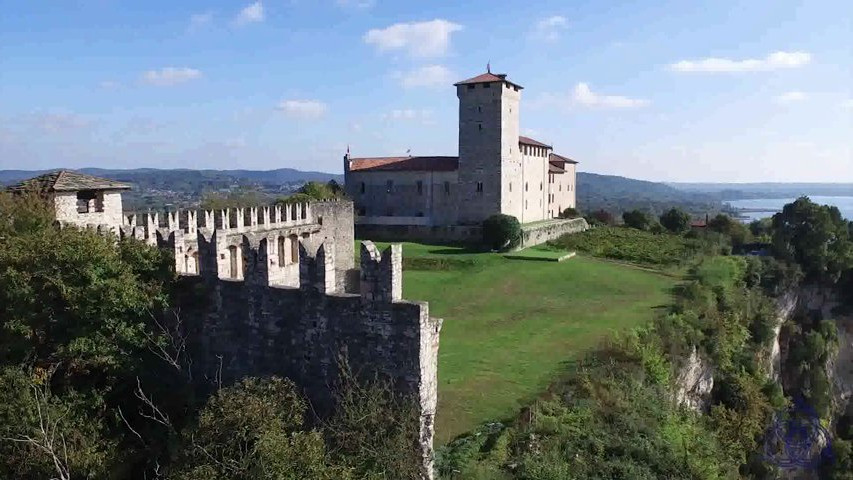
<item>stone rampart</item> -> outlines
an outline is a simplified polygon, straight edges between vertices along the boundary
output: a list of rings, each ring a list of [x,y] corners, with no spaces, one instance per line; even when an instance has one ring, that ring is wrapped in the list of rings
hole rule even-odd
[[[183,315],[197,320],[197,331],[191,332],[194,374],[230,383],[249,375],[281,375],[289,378],[301,386],[315,409],[322,414],[334,408],[330,389],[339,379],[341,360],[345,359],[353,372],[369,376],[376,374],[389,380],[398,392],[413,395],[420,407],[421,429],[420,444],[425,478],[431,478],[433,429],[437,395],[437,354],[441,319],[430,318],[427,303],[402,300],[402,256],[400,244],[392,246],[382,253],[369,241],[362,244],[359,295],[343,293],[337,287],[335,260],[339,255],[333,242],[300,241],[298,288],[270,286],[269,239],[244,235],[242,247],[245,257],[243,280],[231,280],[220,276],[221,260],[205,253],[220,251],[223,244],[221,232],[215,231],[207,241],[200,233],[199,240],[202,252],[201,275],[182,278],[189,299],[180,307]]]
[[[585,219],[581,218],[575,219],[558,219],[527,225],[522,225],[522,241],[519,248],[524,248],[541,244],[559,237],[566,234],[582,232],[590,228]]]
[[[354,250],[353,211],[352,202],[333,200],[297,204],[215,210],[181,210],[165,212],[151,212],[127,215],[121,230],[122,236],[135,238],[174,252],[176,273],[187,275],[200,274],[202,259],[201,237],[208,242],[216,235],[216,250],[205,248],[204,253],[216,259],[220,278],[242,279],[244,274],[243,239],[247,237],[256,244],[262,239],[267,239],[270,283],[275,285],[298,286],[299,276],[299,241],[307,241],[333,243],[338,254],[336,266],[339,291],[351,290],[352,275],[347,273],[354,269]]]

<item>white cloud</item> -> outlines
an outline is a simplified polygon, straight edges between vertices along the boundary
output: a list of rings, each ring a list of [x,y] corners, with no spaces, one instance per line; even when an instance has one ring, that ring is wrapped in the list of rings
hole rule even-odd
[[[399,78],[401,84],[404,88],[427,87],[446,86],[453,83],[453,75],[449,69],[441,65],[426,65],[428,66],[419,67],[404,73],[397,73],[395,76]]]
[[[212,22],[213,18],[213,12],[204,12],[191,15],[189,23],[188,30],[193,31],[197,30],[204,27],[208,25]]]
[[[315,100],[298,100],[285,100],[279,103],[277,108],[289,116],[306,119],[314,119],[322,117],[327,112],[328,108],[325,103]]]
[[[265,18],[265,14],[263,4],[259,1],[247,6],[240,11],[234,20],[234,24],[238,26],[243,26],[252,23],[262,22]]]
[[[383,29],[371,29],[364,35],[363,39],[367,44],[375,46],[380,52],[393,51],[404,51],[414,57],[435,57],[445,55],[449,49],[451,33],[462,30],[462,26],[443,19],[436,19],[431,21],[412,23],[398,23]]]
[[[536,25],[533,31],[533,37],[539,39],[550,41],[555,41],[559,39],[560,35],[568,26],[568,22],[565,17],[558,15],[554,15],[540,20]]]
[[[807,94],[803,92],[797,91],[790,91],[782,94],[776,97],[775,100],[777,103],[784,104],[788,104],[802,101],[807,99]]]
[[[575,104],[590,107],[613,108],[637,108],[649,105],[650,101],[643,99],[635,99],[622,96],[601,95],[592,91],[588,84],[580,82],[576,85],[572,94],[572,99]]]
[[[200,78],[202,74],[199,70],[186,67],[165,67],[159,70],[151,70],[144,72],[142,78],[145,83],[157,86],[170,86],[186,82]]]
[[[343,8],[347,8],[364,9],[372,8],[376,4],[376,0],[337,0],[337,5]]]
[[[668,66],[672,70],[678,72],[736,73],[741,72],[767,71],[781,69],[801,67],[811,62],[811,54],[797,51],[793,52],[778,51],[770,54],[762,59],[749,59],[739,60],[711,57],[699,60],[683,60]]]

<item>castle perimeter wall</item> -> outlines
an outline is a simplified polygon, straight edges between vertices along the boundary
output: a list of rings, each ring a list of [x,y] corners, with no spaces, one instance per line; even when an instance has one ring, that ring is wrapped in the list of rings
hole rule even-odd
[[[585,219],[580,218],[574,219],[560,219],[528,225],[522,225],[522,241],[519,248],[525,248],[541,244],[554,239],[558,238],[562,235],[581,232],[590,228]]]
[[[423,463],[423,478],[432,478],[434,419],[437,397],[437,354],[441,319],[429,318],[428,304],[402,300],[402,247],[394,244],[381,254],[370,241],[362,245],[358,295],[343,293],[338,290],[335,243],[306,241],[299,244],[299,284],[298,288],[270,286],[268,239],[244,235],[242,249],[245,259],[244,281],[220,278],[221,263],[216,253],[222,240],[215,231],[209,241],[201,234],[198,240],[201,251],[201,275],[182,277],[189,300],[182,302],[182,312],[188,318],[198,319],[197,331],[191,333],[195,377],[220,378],[225,385],[252,375],[279,375],[289,377],[302,388],[317,412],[322,415],[334,409],[331,390],[339,379],[341,360],[345,359],[354,373],[371,377],[375,372],[391,381],[397,392],[413,395],[418,400],[421,430],[419,442]]]
[[[355,231],[356,237],[361,239],[368,238],[378,241],[399,242],[418,242],[430,244],[478,244],[482,242],[482,231],[480,225],[458,225],[440,226],[418,225],[393,225],[371,224],[355,224]]]

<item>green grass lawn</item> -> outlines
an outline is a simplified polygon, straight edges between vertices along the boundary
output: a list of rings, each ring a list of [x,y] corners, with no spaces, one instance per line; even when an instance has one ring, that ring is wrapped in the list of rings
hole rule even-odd
[[[404,298],[428,301],[431,316],[444,318],[439,351],[439,403],[436,421],[437,445],[442,444],[486,421],[509,418],[544,389],[568,365],[610,333],[625,330],[648,321],[655,315],[655,308],[667,303],[675,278],[581,255],[564,262],[536,262],[508,259],[498,254],[472,252],[462,248],[405,243],[403,248],[404,266]]]

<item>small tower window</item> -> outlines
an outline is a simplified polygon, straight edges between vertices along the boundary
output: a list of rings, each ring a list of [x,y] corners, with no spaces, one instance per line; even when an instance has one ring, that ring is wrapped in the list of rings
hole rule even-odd
[[[446,195],[449,195],[450,193],[450,183],[449,181],[445,181],[444,184],[444,191]]]
[[[393,180],[387,180],[386,185],[386,191],[387,193],[391,193],[393,189]]]
[[[475,88],[475,84],[470,84],[467,86],[468,90],[473,90]]]
[[[543,189],[543,184],[544,183],[540,182],[540,191],[544,190]]]
[[[365,193],[366,189],[366,187],[365,182],[361,182],[360,185],[360,193],[363,194]]]
[[[483,129],[482,123],[478,123],[478,128],[481,132]]]
[[[476,187],[476,191],[479,193],[483,193],[483,182],[477,182]]]
[[[423,193],[423,182],[420,180],[418,180],[417,183],[417,191],[419,195],[422,195]]]
[[[525,182],[525,192],[529,191],[528,184],[529,183]]]
[[[491,84],[489,83],[484,83],[483,86],[483,88],[490,88],[491,86]]]
[[[478,113],[482,113],[482,106],[480,105],[478,105]]]
[[[509,182],[509,192],[512,192],[512,182]]]

